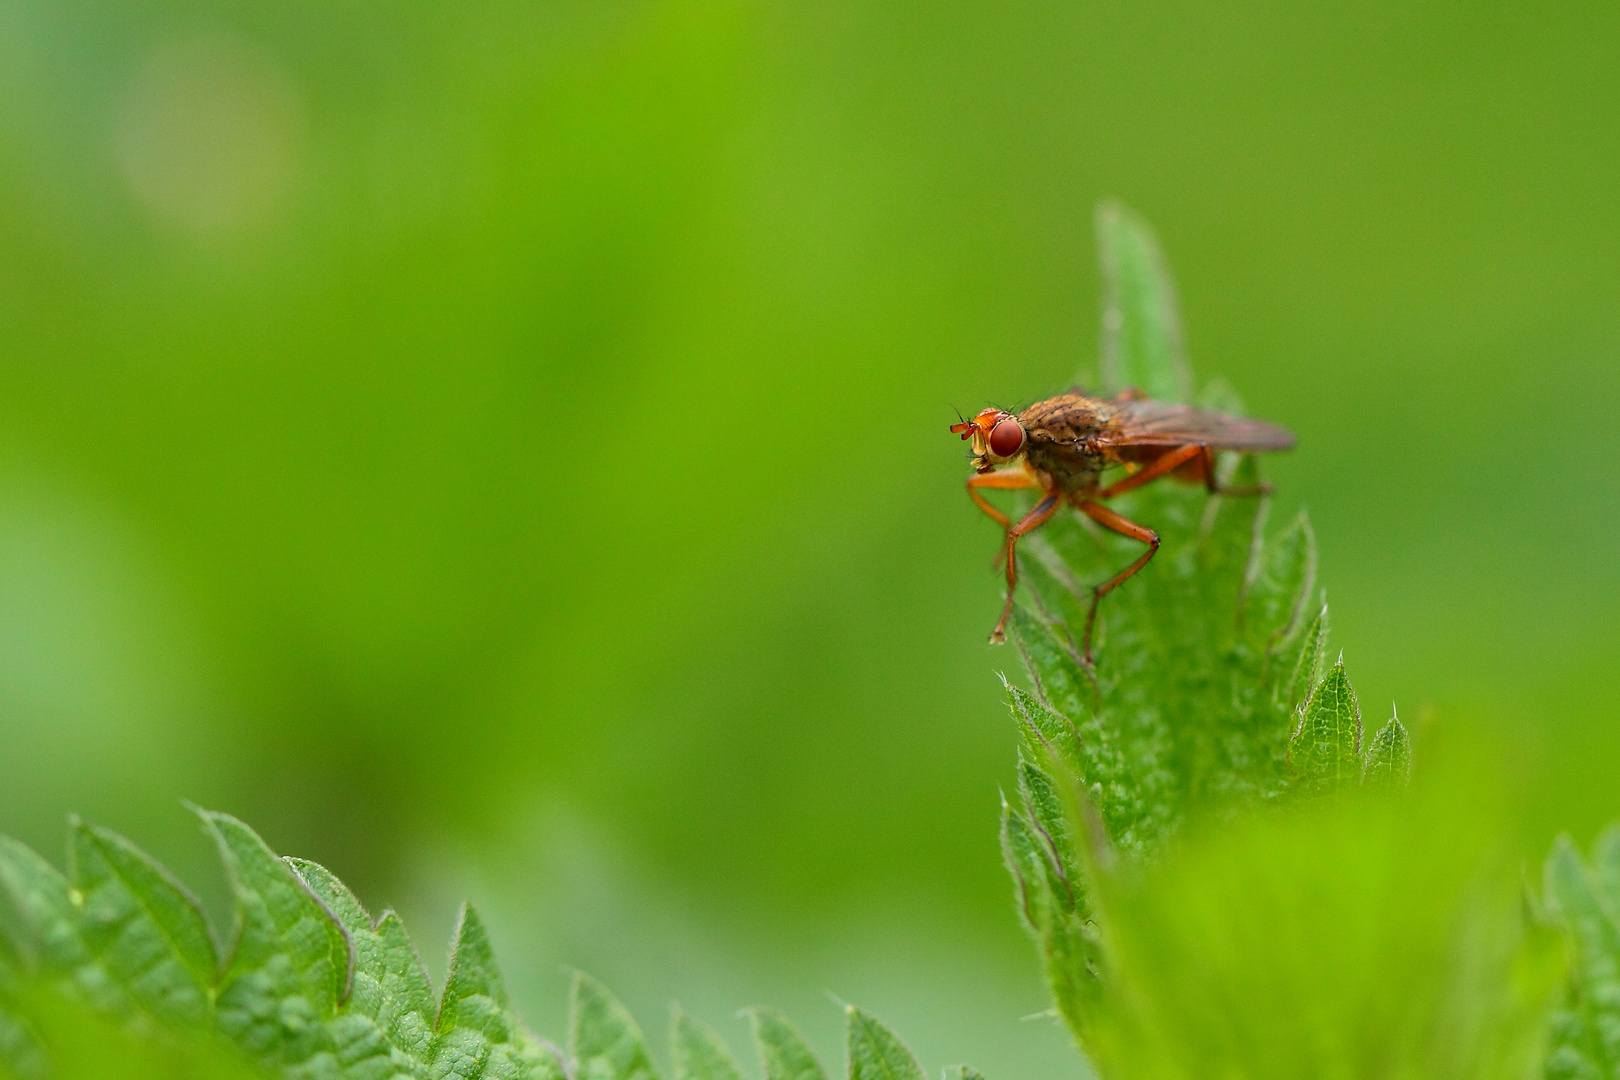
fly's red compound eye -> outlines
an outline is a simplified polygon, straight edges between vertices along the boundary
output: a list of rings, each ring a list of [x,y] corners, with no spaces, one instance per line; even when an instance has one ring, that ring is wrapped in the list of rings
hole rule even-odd
[[[1025,432],[1015,419],[1009,417],[998,422],[990,432],[988,443],[991,453],[998,457],[1006,458],[1014,456],[1021,448],[1025,439]]]

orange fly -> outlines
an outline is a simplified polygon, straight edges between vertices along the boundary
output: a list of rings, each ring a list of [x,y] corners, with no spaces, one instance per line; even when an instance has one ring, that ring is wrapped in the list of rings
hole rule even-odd
[[[1132,389],[1108,399],[1090,397],[1077,390],[1036,403],[1016,414],[991,408],[949,428],[973,444],[975,474],[967,480],[968,495],[1007,533],[996,564],[1004,562],[1008,589],[1004,609],[989,641],[1003,643],[1017,583],[1015,548],[1018,539],[1045,523],[1066,502],[1105,528],[1148,545],[1142,556],[1094,589],[1084,629],[1083,656],[1090,663],[1093,624],[1100,599],[1142,569],[1156,553],[1161,542],[1155,531],[1130,521],[1103,504],[1110,499],[1168,475],[1187,482],[1204,484],[1211,493],[1230,495],[1264,495],[1264,488],[1227,488],[1217,482],[1213,451],[1228,450],[1246,453],[1289,450],[1295,442],[1292,434],[1279,426],[1182,405],[1148,400]],[[1040,488],[1044,496],[1016,524],[990,504],[980,492],[984,489]],[[1122,465],[1130,472],[1106,486],[1102,482],[1104,471]]]

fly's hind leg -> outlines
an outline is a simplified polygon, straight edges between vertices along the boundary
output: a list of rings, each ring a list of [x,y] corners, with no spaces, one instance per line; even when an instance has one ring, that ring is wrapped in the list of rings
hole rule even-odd
[[[1091,646],[1095,617],[1101,598],[1138,572],[1154,557],[1160,547],[1160,538],[1152,530],[1132,522],[1097,502],[1082,500],[1078,505],[1080,510],[1103,527],[1122,535],[1149,545],[1149,549],[1125,569],[1093,590],[1093,597],[1087,614],[1082,645],[1082,655],[1087,664],[1093,664]]]
[[[1195,482],[1203,482],[1210,494],[1239,497],[1270,496],[1273,490],[1270,484],[1266,483],[1236,487],[1229,487],[1222,484],[1217,480],[1214,455],[1209,447],[1200,447],[1202,453],[1182,467],[1196,469],[1196,473],[1188,478]]]

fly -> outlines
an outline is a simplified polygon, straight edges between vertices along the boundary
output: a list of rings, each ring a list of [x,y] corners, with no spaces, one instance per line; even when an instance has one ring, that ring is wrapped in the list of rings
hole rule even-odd
[[[989,638],[992,644],[1004,642],[1017,580],[1015,549],[1018,539],[1042,525],[1067,503],[1106,529],[1148,545],[1142,555],[1110,579],[1095,587],[1085,622],[1082,656],[1090,665],[1093,627],[1099,600],[1141,570],[1157,552],[1161,540],[1154,530],[1130,521],[1104,505],[1108,500],[1168,475],[1187,482],[1203,484],[1213,494],[1251,496],[1269,493],[1267,487],[1230,488],[1217,482],[1213,451],[1228,450],[1246,453],[1289,450],[1294,444],[1294,435],[1279,426],[1184,405],[1153,401],[1130,389],[1112,398],[1093,398],[1077,390],[1036,403],[1016,414],[991,408],[949,428],[973,444],[975,473],[965,485],[972,500],[1005,530],[1005,539],[995,563],[1004,564],[1008,589],[1005,607]],[[1039,489],[1044,495],[1016,524],[985,500],[982,489]],[[1104,486],[1104,471],[1118,465],[1132,471]]]

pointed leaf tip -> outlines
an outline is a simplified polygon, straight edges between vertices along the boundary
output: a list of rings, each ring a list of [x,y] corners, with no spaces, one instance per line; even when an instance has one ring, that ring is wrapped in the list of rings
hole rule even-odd
[[[236,908],[237,938],[219,982],[215,1011],[222,1031],[243,1045],[267,1048],[267,1061],[278,1061],[286,1017],[297,1015],[300,1023],[331,1018],[348,995],[354,970],[354,945],[349,933],[297,873],[246,824],[227,814],[194,808],[214,838],[231,883]]]
[[[1329,628],[1328,608],[1324,599],[1315,616],[1308,625],[1302,637],[1291,669],[1287,674],[1286,681],[1278,684],[1278,699],[1292,709],[1303,703],[1323,675]]]
[[[875,1016],[850,1004],[846,1009],[848,1032],[849,1080],[926,1080],[925,1075],[911,1052],[891,1029]]]
[[[1287,758],[1302,790],[1318,794],[1333,791],[1346,784],[1360,781],[1361,722],[1358,706],[1341,658],[1313,689],[1303,708],[1298,728],[1289,741]]]
[[[1364,757],[1362,784],[1367,787],[1399,789],[1405,787],[1410,777],[1412,753],[1409,735],[1396,714],[1392,713],[1391,719],[1374,735]]]

